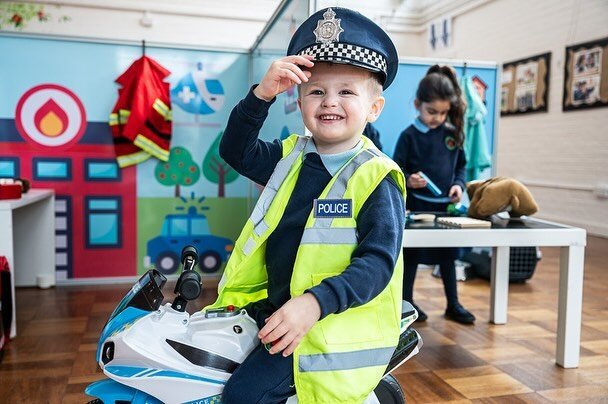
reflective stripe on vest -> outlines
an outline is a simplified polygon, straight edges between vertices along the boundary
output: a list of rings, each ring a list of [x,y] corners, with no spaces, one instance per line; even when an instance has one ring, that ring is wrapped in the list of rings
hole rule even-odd
[[[386,365],[389,361],[395,349],[393,346],[386,348],[381,348],[355,351],[335,353],[331,353],[308,355],[299,355],[298,368],[300,372],[330,371],[356,369],[361,368]]]
[[[265,187],[256,204],[250,217],[254,225],[254,232],[259,238],[269,227],[264,218],[280,186],[286,178],[292,166],[297,158],[305,147],[310,137],[299,137],[293,149],[286,157],[281,159],[277,164],[274,171]],[[247,256],[255,246],[254,240],[249,237],[243,248],[243,251]]]
[[[340,228],[330,227],[334,218],[316,218],[311,228],[305,228],[302,237],[301,244],[358,244],[356,228]],[[344,197],[349,180],[360,166],[371,159],[376,155],[367,148],[357,155],[342,169],[331,188],[326,195],[325,199],[340,199]]]
[[[356,228],[306,228],[303,233],[301,241],[301,244],[356,244],[358,243]]]

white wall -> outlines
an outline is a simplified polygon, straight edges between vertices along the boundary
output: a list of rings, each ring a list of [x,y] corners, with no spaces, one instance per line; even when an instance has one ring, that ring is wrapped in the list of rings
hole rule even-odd
[[[537,217],[563,222],[586,228],[590,233],[608,236],[608,199],[602,199],[594,194],[593,190],[601,186],[608,187],[608,107],[563,113],[562,108],[565,46],[608,36],[608,0],[567,0],[563,1],[545,0],[526,1],[516,0],[494,0],[453,18],[453,46],[447,50],[433,52],[425,43],[423,56],[480,60],[494,60],[502,63],[552,51],[549,91],[548,112],[502,117],[499,122],[497,174],[518,178],[528,185],[540,207]]]
[[[25,0],[25,2],[45,4],[45,12],[51,16],[47,22],[30,21],[23,30],[6,27],[4,31],[30,34],[75,37],[100,40],[138,42],[145,39],[150,45],[161,45],[210,49],[215,48],[241,50],[247,50],[254,42],[279,4],[279,0],[256,0],[253,8],[250,0],[232,0],[228,1],[206,0],[182,0],[170,2],[163,0]],[[152,25],[148,27],[140,24],[146,10]],[[60,16],[66,16],[71,19],[66,22],[58,21]]]

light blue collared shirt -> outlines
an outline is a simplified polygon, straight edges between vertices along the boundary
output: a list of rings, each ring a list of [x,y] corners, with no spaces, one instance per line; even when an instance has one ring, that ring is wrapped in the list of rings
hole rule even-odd
[[[304,151],[304,155],[311,153],[317,153],[320,157],[323,164],[329,173],[333,176],[341,169],[343,165],[353,157],[363,146],[363,140],[361,140],[352,148],[346,151],[340,153],[332,154],[320,154],[317,149],[313,138],[313,141],[309,141],[306,145]]]
[[[420,117],[418,117],[414,120],[413,125],[419,132],[426,133],[431,129],[428,126],[423,123],[420,119]]]

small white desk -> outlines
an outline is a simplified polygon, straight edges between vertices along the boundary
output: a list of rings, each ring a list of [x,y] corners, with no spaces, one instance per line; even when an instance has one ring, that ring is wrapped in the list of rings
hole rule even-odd
[[[36,275],[46,275],[51,277],[53,286],[55,283],[55,232],[54,191],[47,189],[32,189],[19,199],[0,200],[0,255],[7,258],[10,268],[12,291],[12,324],[10,332],[11,338],[16,336],[16,319],[15,286],[37,286]]]
[[[407,222],[404,234],[404,247],[492,247],[491,293],[490,302],[490,321],[495,324],[506,324],[507,318],[509,275],[509,247],[534,246],[543,246],[560,247],[560,266],[556,363],[565,368],[576,368],[579,363],[584,262],[584,251],[586,244],[586,230],[536,219],[528,218],[505,220],[494,218],[492,228],[478,229],[464,229],[445,226],[435,223],[417,223]]]

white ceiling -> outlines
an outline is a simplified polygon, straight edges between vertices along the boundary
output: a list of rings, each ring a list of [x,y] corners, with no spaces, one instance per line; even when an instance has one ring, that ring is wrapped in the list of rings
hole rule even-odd
[[[87,38],[105,40],[140,41],[145,38],[151,45],[158,44],[245,50],[251,47],[277,10],[285,0],[73,0],[20,0],[24,2],[45,4],[48,11],[56,15],[67,15],[71,20],[67,23],[49,22],[45,23],[31,22],[22,32],[36,34]],[[357,10],[375,21],[390,33],[419,33],[425,31],[427,22],[442,15],[454,14],[493,0],[310,0],[315,2],[316,9],[332,6],[346,7]],[[152,23],[148,26],[142,21],[147,18]]]

